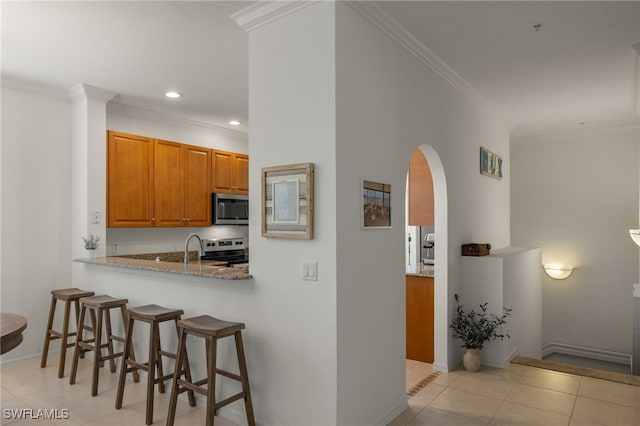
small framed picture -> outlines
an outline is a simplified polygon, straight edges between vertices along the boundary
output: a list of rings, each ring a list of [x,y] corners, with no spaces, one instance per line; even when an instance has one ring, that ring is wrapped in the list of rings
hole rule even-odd
[[[283,166],[267,167],[262,169],[262,236],[269,238],[313,239],[313,163],[304,163]]]
[[[380,229],[391,228],[391,185],[361,179],[361,228],[366,229]]]
[[[480,147],[480,170],[481,174],[500,180],[502,179],[502,171],[503,161],[501,157],[497,154],[483,147]]]

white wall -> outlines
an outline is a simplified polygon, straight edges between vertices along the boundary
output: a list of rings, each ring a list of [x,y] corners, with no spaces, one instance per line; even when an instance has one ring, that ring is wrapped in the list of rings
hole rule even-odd
[[[28,326],[24,333],[24,341],[19,347],[2,356],[2,364],[21,359],[40,356],[47,318],[51,289],[71,287],[71,250],[70,235],[71,213],[71,147],[70,108],[66,93],[40,88],[2,79],[2,178],[2,238],[1,311],[20,314],[28,318]]]
[[[537,359],[541,359],[542,312],[541,267],[540,269],[541,252],[539,248],[529,249],[511,247],[503,249],[492,250],[489,256],[467,256],[462,258],[462,294],[460,302],[467,313],[471,311],[481,312],[480,304],[487,303],[487,313],[500,317],[503,313],[503,306],[512,310],[502,329],[512,337],[487,342],[481,352],[481,363],[485,365],[501,368],[507,367],[510,361],[516,354]]]
[[[319,2],[253,31],[249,35],[250,189],[250,210],[251,270],[255,278],[255,295],[261,311],[247,315],[260,323],[251,325],[264,344],[263,352],[253,354],[255,367],[263,370],[257,378],[261,407],[258,419],[266,425],[329,425],[336,424],[336,296],[336,223],[335,82],[334,2]],[[265,167],[308,162],[315,163],[314,200],[315,236],[313,240],[268,239],[261,237],[261,168]],[[301,281],[301,264],[302,260],[317,261],[318,281]]]
[[[512,241],[514,245],[542,247],[542,263],[565,263],[576,267],[574,274],[564,281],[553,280],[544,275],[543,286],[543,344],[554,342],[584,348],[587,352],[593,349],[630,354],[632,330],[632,284],[638,282],[638,249],[629,237],[627,230],[638,227],[640,129],[619,129],[588,132],[551,137],[528,138],[514,141],[512,145]]]
[[[338,385],[338,424],[380,424],[390,420],[395,410],[406,404],[405,387],[405,356],[404,193],[407,169],[413,151],[422,144],[431,145],[440,157],[446,176],[448,204],[448,255],[447,274],[439,273],[436,263],[436,316],[441,315],[436,331],[436,361],[446,368],[454,368],[460,360],[459,343],[449,338],[448,317],[453,305],[453,294],[459,290],[460,244],[471,242],[489,242],[495,247],[509,246],[509,190],[510,172],[508,128],[488,112],[470,101],[345,4],[337,3],[337,112],[337,199]],[[392,228],[385,230],[361,230],[359,222],[359,178],[392,184]],[[505,161],[504,179],[499,181],[479,174],[479,151],[482,145],[501,155]],[[438,293],[437,286],[446,287],[440,278],[447,275],[449,289]]]

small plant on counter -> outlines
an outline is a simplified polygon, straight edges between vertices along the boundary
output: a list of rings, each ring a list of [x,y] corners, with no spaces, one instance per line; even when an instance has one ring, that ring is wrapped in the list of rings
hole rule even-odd
[[[472,309],[468,314],[464,311],[463,306],[460,302],[460,296],[455,293],[456,307],[456,313],[450,324],[456,338],[460,338],[463,342],[461,346],[467,349],[476,349],[481,350],[486,342],[498,339],[510,338],[508,330],[504,331],[502,327],[506,322],[506,320],[511,314],[512,309],[503,307],[503,315],[499,317],[493,314],[487,314],[487,302],[480,304],[481,312],[477,312]]]
[[[88,237],[81,237],[84,242],[84,245],[85,249],[90,250],[94,250],[98,248],[98,243],[100,239],[100,236],[96,236],[92,234],[89,234]]]

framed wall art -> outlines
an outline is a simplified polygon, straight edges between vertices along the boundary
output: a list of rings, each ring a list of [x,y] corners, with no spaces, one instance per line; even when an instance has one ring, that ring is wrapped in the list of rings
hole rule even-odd
[[[313,184],[314,170],[312,162],[282,166],[268,167],[262,169],[262,236],[269,238],[313,239]]]
[[[480,170],[481,174],[500,180],[502,179],[502,170],[503,162],[502,157],[498,155],[487,149],[483,147],[480,147]]]
[[[378,229],[391,228],[391,185],[387,184],[374,182],[362,179],[361,181],[361,228],[366,229]]]

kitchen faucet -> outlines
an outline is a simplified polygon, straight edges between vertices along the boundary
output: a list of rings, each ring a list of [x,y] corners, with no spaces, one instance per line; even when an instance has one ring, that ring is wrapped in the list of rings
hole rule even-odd
[[[189,258],[188,247],[190,241],[192,237],[195,237],[198,241],[200,245],[200,256],[204,256],[205,255],[205,251],[203,242],[201,238],[195,233],[191,233],[186,239],[185,244],[184,258],[184,262],[185,268],[187,267]]]

